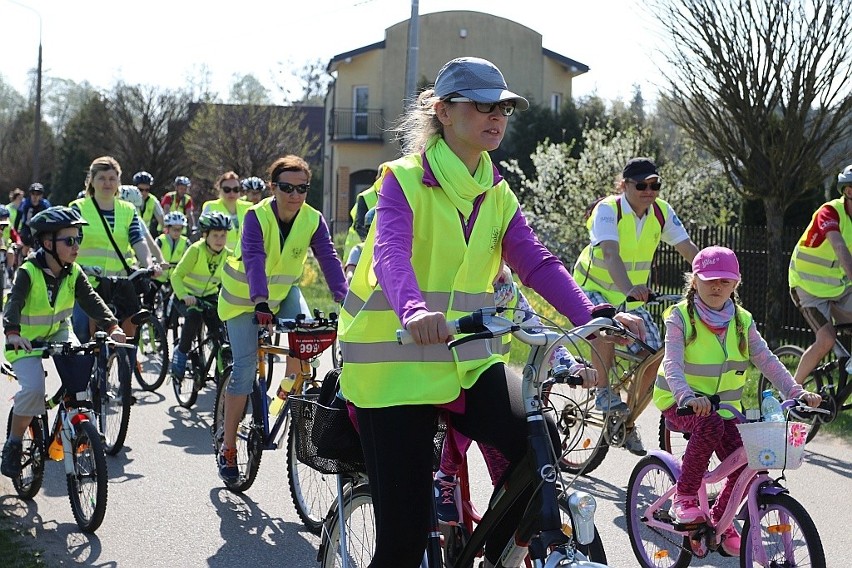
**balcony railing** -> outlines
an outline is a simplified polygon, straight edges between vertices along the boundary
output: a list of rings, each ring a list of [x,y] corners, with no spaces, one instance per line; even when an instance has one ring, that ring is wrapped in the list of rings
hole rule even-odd
[[[359,110],[353,109],[334,109],[329,122],[329,134],[332,141],[383,141],[382,116],[382,109]]]

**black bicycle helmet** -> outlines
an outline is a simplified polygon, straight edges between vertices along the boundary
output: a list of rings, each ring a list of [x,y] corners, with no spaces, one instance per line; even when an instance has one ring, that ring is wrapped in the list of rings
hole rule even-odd
[[[133,175],[132,181],[133,185],[145,184],[150,185],[154,185],[154,179],[152,175],[146,171],[140,171]]]
[[[253,176],[243,179],[241,182],[241,186],[244,191],[264,191],[266,188],[266,184],[262,179],[258,177]]]
[[[53,206],[34,215],[27,223],[35,236],[45,233],[55,233],[65,228],[82,226],[90,224],[83,219],[78,211],[70,207],[64,206]]]
[[[232,227],[231,218],[220,211],[208,211],[201,215],[198,221],[198,226],[201,231],[207,231],[219,229],[229,231]]]

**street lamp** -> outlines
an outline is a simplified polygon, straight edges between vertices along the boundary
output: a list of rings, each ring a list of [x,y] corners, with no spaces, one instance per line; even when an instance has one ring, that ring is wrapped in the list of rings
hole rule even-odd
[[[33,12],[39,18],[39,40],[37,70],[36,98],[35,105],[34,135],[33,152],[33,167],[32,182],[39,181],[40,175],[41,123],[41,105],[42,83],[42,18],[40,13],[32,7],[15,0],[7,0],[10,2]]]

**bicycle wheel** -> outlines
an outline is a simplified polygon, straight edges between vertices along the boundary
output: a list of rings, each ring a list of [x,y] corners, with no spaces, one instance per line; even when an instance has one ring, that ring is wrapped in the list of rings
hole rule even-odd
[[[347,560],[347,565],[352,568],[359,568],[368,566],[375,550],[376,539],[375,528],[375,515],[369,485],[361,484],[344,491],[344,525],[346,550],[342,550],[340,541],[341,531],[340,520],[336,506],[330,510],[326,522],[320,554],[323,568],[342,568],[344,555]]]
[[[329,509],[336,499],[336,476],[323,474],[299,461],[296,456],[296,429],[291,416],[287,444],[288,449],[287,458],[287,469],[290,493],[298,515],[306,527],[315,534],[320,534],[324,519]]]
[[[199,375],[203,370],[198,348],[196,343],[189,352],[185,371],[182,377],[172,376],[172,385],[178,403],[181,407],[189,409],[195,404],[198,396],[199,389],[198,385],[202,379]]]
[[[784,493],[775,495],[764,494],[759,497],[759,509],[760,527],[751,527],[749,516],[744,522],[740,560],[741,567],[764,566],[792,567],[799,566],[826,567],[826,563],[824,550],[817,529],[806,509],[790,495]],[[760,558],[755,558],[756,551],[748,544],[757,541],[767,559],[765,564],[759,563]],[[748,536],[752,530],[759,531],[753,539]]]
[[[774,353],[785,366],[791,374],[794,374],[798,366],[804,351],[801,347],[793,345],[783,345],[774,350]],[[823,380],[821,376],[818,372],[812,372],[805,380],[803,387],[807,390],[813,392],[820,393],[823,388]],[[809,442],[814,438],[822,423],[815,415],[805,415],[795,420],[808,423],[811,427],[807,440]],[[783,398],[778,391],[766,377],[762,373],[759,377],[757,387],[758,405],[760,401],[761,393],[765,390],[771,390],[777,398]]]
[[[95,379],[98,386],[93,394],[93,403],[98,414],[99,428],[104,437],[104,449],[107,455],[115,455],[122,449],[128,430],[132,397],[130,385],[130,372],[129,363],[124,348],[109,354],[104,372],[105,384],[100,383],[100,379],[96,374]]]
[[[108,483],[107,467],[104,448],[99,433],[93,424],[87,421],[82,421],[76,425],[75,435],[71,440],[71,452],[74,465],[74,471],[67,475],[67,487],[73,515],[82,532],[92,533],[101,525],[106,511]]]
[[[45,433],[41,416],[32,417],[31,423],[24,432],[22,439],[21,472],[18,476],[12,479],[13,485],[19,497],[26,500],[32,499],[37,493],[41,487],[43,482],[46,452]],[[13,412],[13,407],[9,413],[6,431],[8,440]]]
[[[669,508],[671,504],[671,495],[663,500],[663,496],[668,493],[673,493],[676,480],[673,473],[662,459],[655,456],[647,456],[639,460],[634,468],[628,484],[625,508],[628,535],[636,558],[642,568],[684,568],[689,565],[692,557],[687,536],[662,528],[649,526],[649,519],[667,525],[672,524]],[[661,501],[658,506],[653,507],[652,519],[647,518],[648,509]]]
[[[169,364],[169,348],[165,330],[161,322],[154,317],[150,317],[147,321],[141,324],[137,330],[138,345],[136,366],[134,374],[138,383],[143,390],[151,392],[159,388],[165,380]]]
[[[237,482],[225,482],[226,487],[234,492],[243,492],[250,488],[257,475],[261,460],[263,448],[263,423],[260,411],[254,412],[251,394],[243,411],[241,420],[238,426],[236,441],[237,451],[237,460],[240,476]],[[222,381],[217,390],[214,417],[212,428],[215,456],[219,455],[224,436],[224,401],[227,387],[231,378],[231,367],[227,367],[224,372]]]
[[[560,384],[555,384],[544,395],[544,400],[547,410],[552,411],[562,440],[562,454],[560,458],[560,469],[576,474],[589,473],[598,467],[605,457],[609,447],[604,436],[604,415],[594,409],[594,391]]]

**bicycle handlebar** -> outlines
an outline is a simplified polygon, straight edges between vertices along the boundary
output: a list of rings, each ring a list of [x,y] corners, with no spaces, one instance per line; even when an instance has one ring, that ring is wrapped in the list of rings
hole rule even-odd
[[[89,352],[95,348],[104,345],[108,345],[114,348],[136,348],[131,344],[115,342],[103,331],[96,332],[93,340],[79,345],[72,345],[71,342],[52,342],[36,341],[31,343],[32,351],[41,351],[43,359],[55,355],[70,355]],[[6,350],[14,350],[16,346],[6,343]]]
[[[314,318],[309,318],[304,314],[300,314],[293,318],[276,318],[273,320],[274,330],[277,333],[286,333],[298,330],[315,330],[324,328],[337,330],[338,318],[336,313],[332,312],[326,317],[320,310],[314,310]],[[255,316],[252,323],[258,324]]]
[[[651,292],[648,297],[647,301],[644,303],[647,305],[664,303],[665,302],[676,302],[681,300],[683,296],[679,294],[664,294],[656,292]],[[631,296],[627,296],[625,301],[635,302],[640,300]]]
[[[818,407],[811,407],[800,399],[793,399],[782,401],[781,406],[784,411],[793,408],[798,412],[829,414],[830,410],[825,407],[827,401],[823,401]],[[727,410],[738,416],[742,421],[746,418],[738,409],[731,405],[726,403],[722,403],[717,394],[707,396],[711,403],[712,411]],[[679,416],[687,416],[696,414],[691,406],[678,406],[675,413]]]

